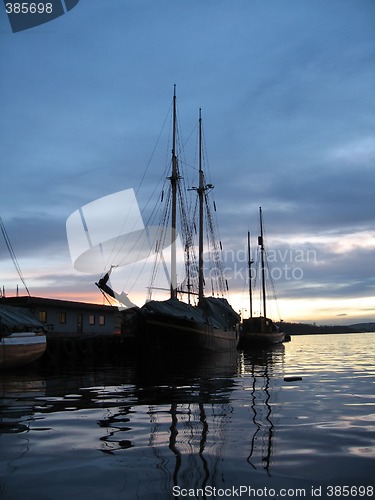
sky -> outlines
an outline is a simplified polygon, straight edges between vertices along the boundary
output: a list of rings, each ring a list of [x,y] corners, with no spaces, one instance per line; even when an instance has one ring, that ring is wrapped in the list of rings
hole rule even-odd
[[[168,141],[158,137],[171,107],[174,83],[177,87],[179,125],[184,139],[188,139],[197,122],[198,108],[202,108],[205,140],[228,276],[230,303],[246,317],[248,313],[245,252],[248,229],[255,245],[260,205],[262,209],[277,301],[277,312],[284,321],[308,321],[327,324],[348,324],[375,320],[375,2],[366,0],[81,0],[71,11],[45,24],[14,33],[0,4],[0,98],[1,184],[0,213],[31,295],[36,296],[102,303],[103,299],[94,284],[104,270],[84,274],[73,267],[65,225],[69,216],[88,203],[121,190],[134,188],[141,211],[164,171]],[[1,285],[8,296],[15,295],[17,283],[21,294],[25,293],[3,240],[0,244]],[[153,155],[155,145],[165,141],[159,157]],[[125,266],[121,272],[132,274]]]

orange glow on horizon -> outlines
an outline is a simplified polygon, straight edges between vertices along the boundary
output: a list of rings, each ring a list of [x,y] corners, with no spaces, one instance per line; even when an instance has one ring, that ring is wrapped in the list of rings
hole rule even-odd
[[[279,299],[276,306],[272,300],[268,305],[267,316],[276,321],[283,320],[287,322],[302,322],[322,324],[351,324],[363,322],[375,322],[375,297],[347,298],[343,299],[335,298],[305,298]],[[97,290],[70,292],[60,291],[42,288],[33,288],[31,295],[36,297],[104,305],[119,305],[114,299],[107,299]],[[248,298],[241,293],[230,293],[228,300],[234,310],[240,313],[243,318],[247,318],[249,314],[249,305]],[[145,301],[145,296],[135,295],[130,299],[140,307]],[[253,313],[259,315],[259,306],[254,304]],[[157,300],[164,300],[168,298],[166,293],[163,297],[153,297]],[[15,296],[16,292],[5,295],[8,297]],[[19,295],[26,295],[24,292]]]

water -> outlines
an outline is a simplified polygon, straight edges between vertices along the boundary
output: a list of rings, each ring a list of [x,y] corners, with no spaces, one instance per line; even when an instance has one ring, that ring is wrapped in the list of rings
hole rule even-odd
[[[0,497],[6,499],[108,499],[237,498],[321,498],[374,498],[375,452],[375,334],[295,336],[290,343],[269,350],[203,359],[186,360],[156,359],[128,360],[117,366],[66,368],[53,371],[27,371],[0,374],[1,411],[0,416]],[[293,382],[283,380],[290,375],[303,378]]]

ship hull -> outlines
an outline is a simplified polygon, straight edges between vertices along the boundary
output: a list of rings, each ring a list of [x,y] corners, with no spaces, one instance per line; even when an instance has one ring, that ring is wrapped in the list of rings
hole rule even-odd
[[[207,297],[202,300],[199,306],[187,304],[176,299],[171,299],[164,301],[150,301],[135,312],[136,318],[136,331],[135,335],[139,348],[144,349],[168,352],[172,351],[187,352],[214,351],[225,351],[234,350],[238,347],[239,339],[239,317],[225,299]]]
[[[140,323],[137,334],[137,339],[139,346],[151,350],[167,352],[168,351],[186,352],[213,351],[223,351],[236,350],[239,342],[239,329],[227,330],[215,327],[209,324],[201,323],[185,318],[166,317],[165,315],[153,314],[144,317]]]
[[[277,327],[269,318],[257,317],[244,320],[241,326],[240,343],[239,347],[244,349],[262,345],[273,345],[283,343],[285,340],[285,333]]]
[[[253,333],[246,333],[241,335],[240,346],[242,348],[248,348],[253,346],[268,345],[273,345],[283,343],[285,340],[285,336],[283,332],[275,333],[251,332]]]
[[[31,332],[21,332],[12,334],[6,337],[1,338],[0,345],[0,369],[8,369],[20,367],[29,364],[38,359],[42,356],[46,349],[46,336],[35,334]]]

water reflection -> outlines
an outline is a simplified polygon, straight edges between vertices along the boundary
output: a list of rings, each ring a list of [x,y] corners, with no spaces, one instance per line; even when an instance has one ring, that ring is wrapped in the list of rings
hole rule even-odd
[[[251,420],[253,424],[252,429],[253,433],[251,437],[250,449],[247,461],[253,469],[258,469],[257,460],[266,473],[270,476],[271,459],[273,450],[273,441],[275,430],[272,413],[274,408],[275,391],[272,390],[271,383],[271,378],[273,374],[273,366],[276,362],[282,365],[284,350],[283,344],[266,349],[258,349],[244,354],[243,373],[250,375],[249,381],[250,401],[250,412]]]
[[[200,488],[213,483],[223,472],[219,470],[225,456],[229,433],[237,432],[231,429],[235,407],[232,401],[233,391],[246,391],[242,406],[250,410],[244,422],[245,430],[243,438],[248,444],[248,454],[243,457],[255,470],[259,459],[265,472],[270,475],[272,444],[275,431],[272,415],[272,394],[271,379],[274,363],[279,361],[283,350],[277,351],[260,351],[250,354],[234,353],[200,357],[193,360],[189,358],[143,358],[121,366],[102,368],[96,371],[71,371],[41,375],[35,374],[19,376],[15,378],[13,374],[3,374],[1,381],[1,408],[0,433],[13,434],[38,430],[53,431],[57,426],[47,415],[62,415],[66,422],[60,423],[66,432],[73,432],[73,423],[70,414],[94,411],[101,416],[96,420],[86,420],[85,425],[98,426],[100,433],[89,431],[88,436],[94,435],[97,441],[94,447],[106,455],[114,455],[132,450],[148,448],[154,459],[154,466],[164,477],[163,482],[183,487]],[[243,388],[239,387],[237,377],[247,382]],[[51,422],[50,426],[41,426],[40,421]]]
[[[155,468],[162,474],[162,483],[194,488],[204,488],[218,473],[218,465],[222,459],[222,449],[225,443],[227,429],[233,412],[230,396],[235,387],[235,377],[238,371],[239,353],[232,353],[196,358],[193,363],[191,358],[180,358],[172,360],[168,358],[146,359],[139,360],[137,364],[134,391],[136,403],[133,409],[138,414],[132,418],[140,420],[140,412],[146,413],[149,420],[149,435],[147,444],[155,460]],[[106,430],[106,434],[101,439],[105,444],[103,451],[113,453],[121,449],[137,446],[132,440],[124,438],[124,433],[132,430],[129,415],[130,407],[121,406],[121,412],[111,413],[98,424]]]
[[[129,359],[121,364],[80,369],[73,367],[53,371],[0,374],[0,434],[2,478],[0,488],[8,498],[22,498],[31,484],[36,497],[43,490],[49,498],[60,498],[58,485],[64,483],[73,497],[87,496],[83,488],[89,484],[95,491],[91,498],[103,498],[111,493],[121,498],[170,498],[173,485],[188,489],[247,484],[260,486],[269,485],[295,485],[296,477],[310,487],[317,477],[327,481],[359,477],[365,485],[366,471],[373,470],[374,431],[374,368],[363,363],[363,349],[357,336],[358,356],[345,356],[337,373],[332,370],[343,347],[331,352],[338,341],[322,343],[320,351],[313,339],[297,339],[294,343],[267,350],[239,353],[231,357],[219,356],[190,359],[151,358]],[[299,383],[284,383],[284,375],[304,375]],[[372,338],[366,337],[366,350],[375,353],[369,342]]]
[[[251,394],[252,398],[251,408],[253,412],[252,420],[256,429],[251,440],[251,448],[247,460],[251,466],[255,469],[256,467],[252,460],[255,453],[256,445],[256,441],[258,438],[258,433],[263,431],[263,435],[261,436],[262,448],[266,442],[266,453],[262,453],[262,460],[264,469],[269,473],[270,462],[272,449],[272,445],[273,425],[271,419],[271,414],[272,410],[269,401],[271,397],[269,390],[270,381],[268,371],[268,364],[266,364],[263,372],[259,375],[256,374],[254,365],[252,365],[252,373],[253,381]],[[265,417],[263,414],[262,409],[262,402],[266,410]],[[258,385],[260,381],[260,390],[258,391]]]
[[[34,399],[45,395],[45,380],[39,377],[20,373],[22,374],[0,374],[0,434],[8,434],[19,433],[28,431],[29,427],[29,421],[32,420],[34,412]]]

